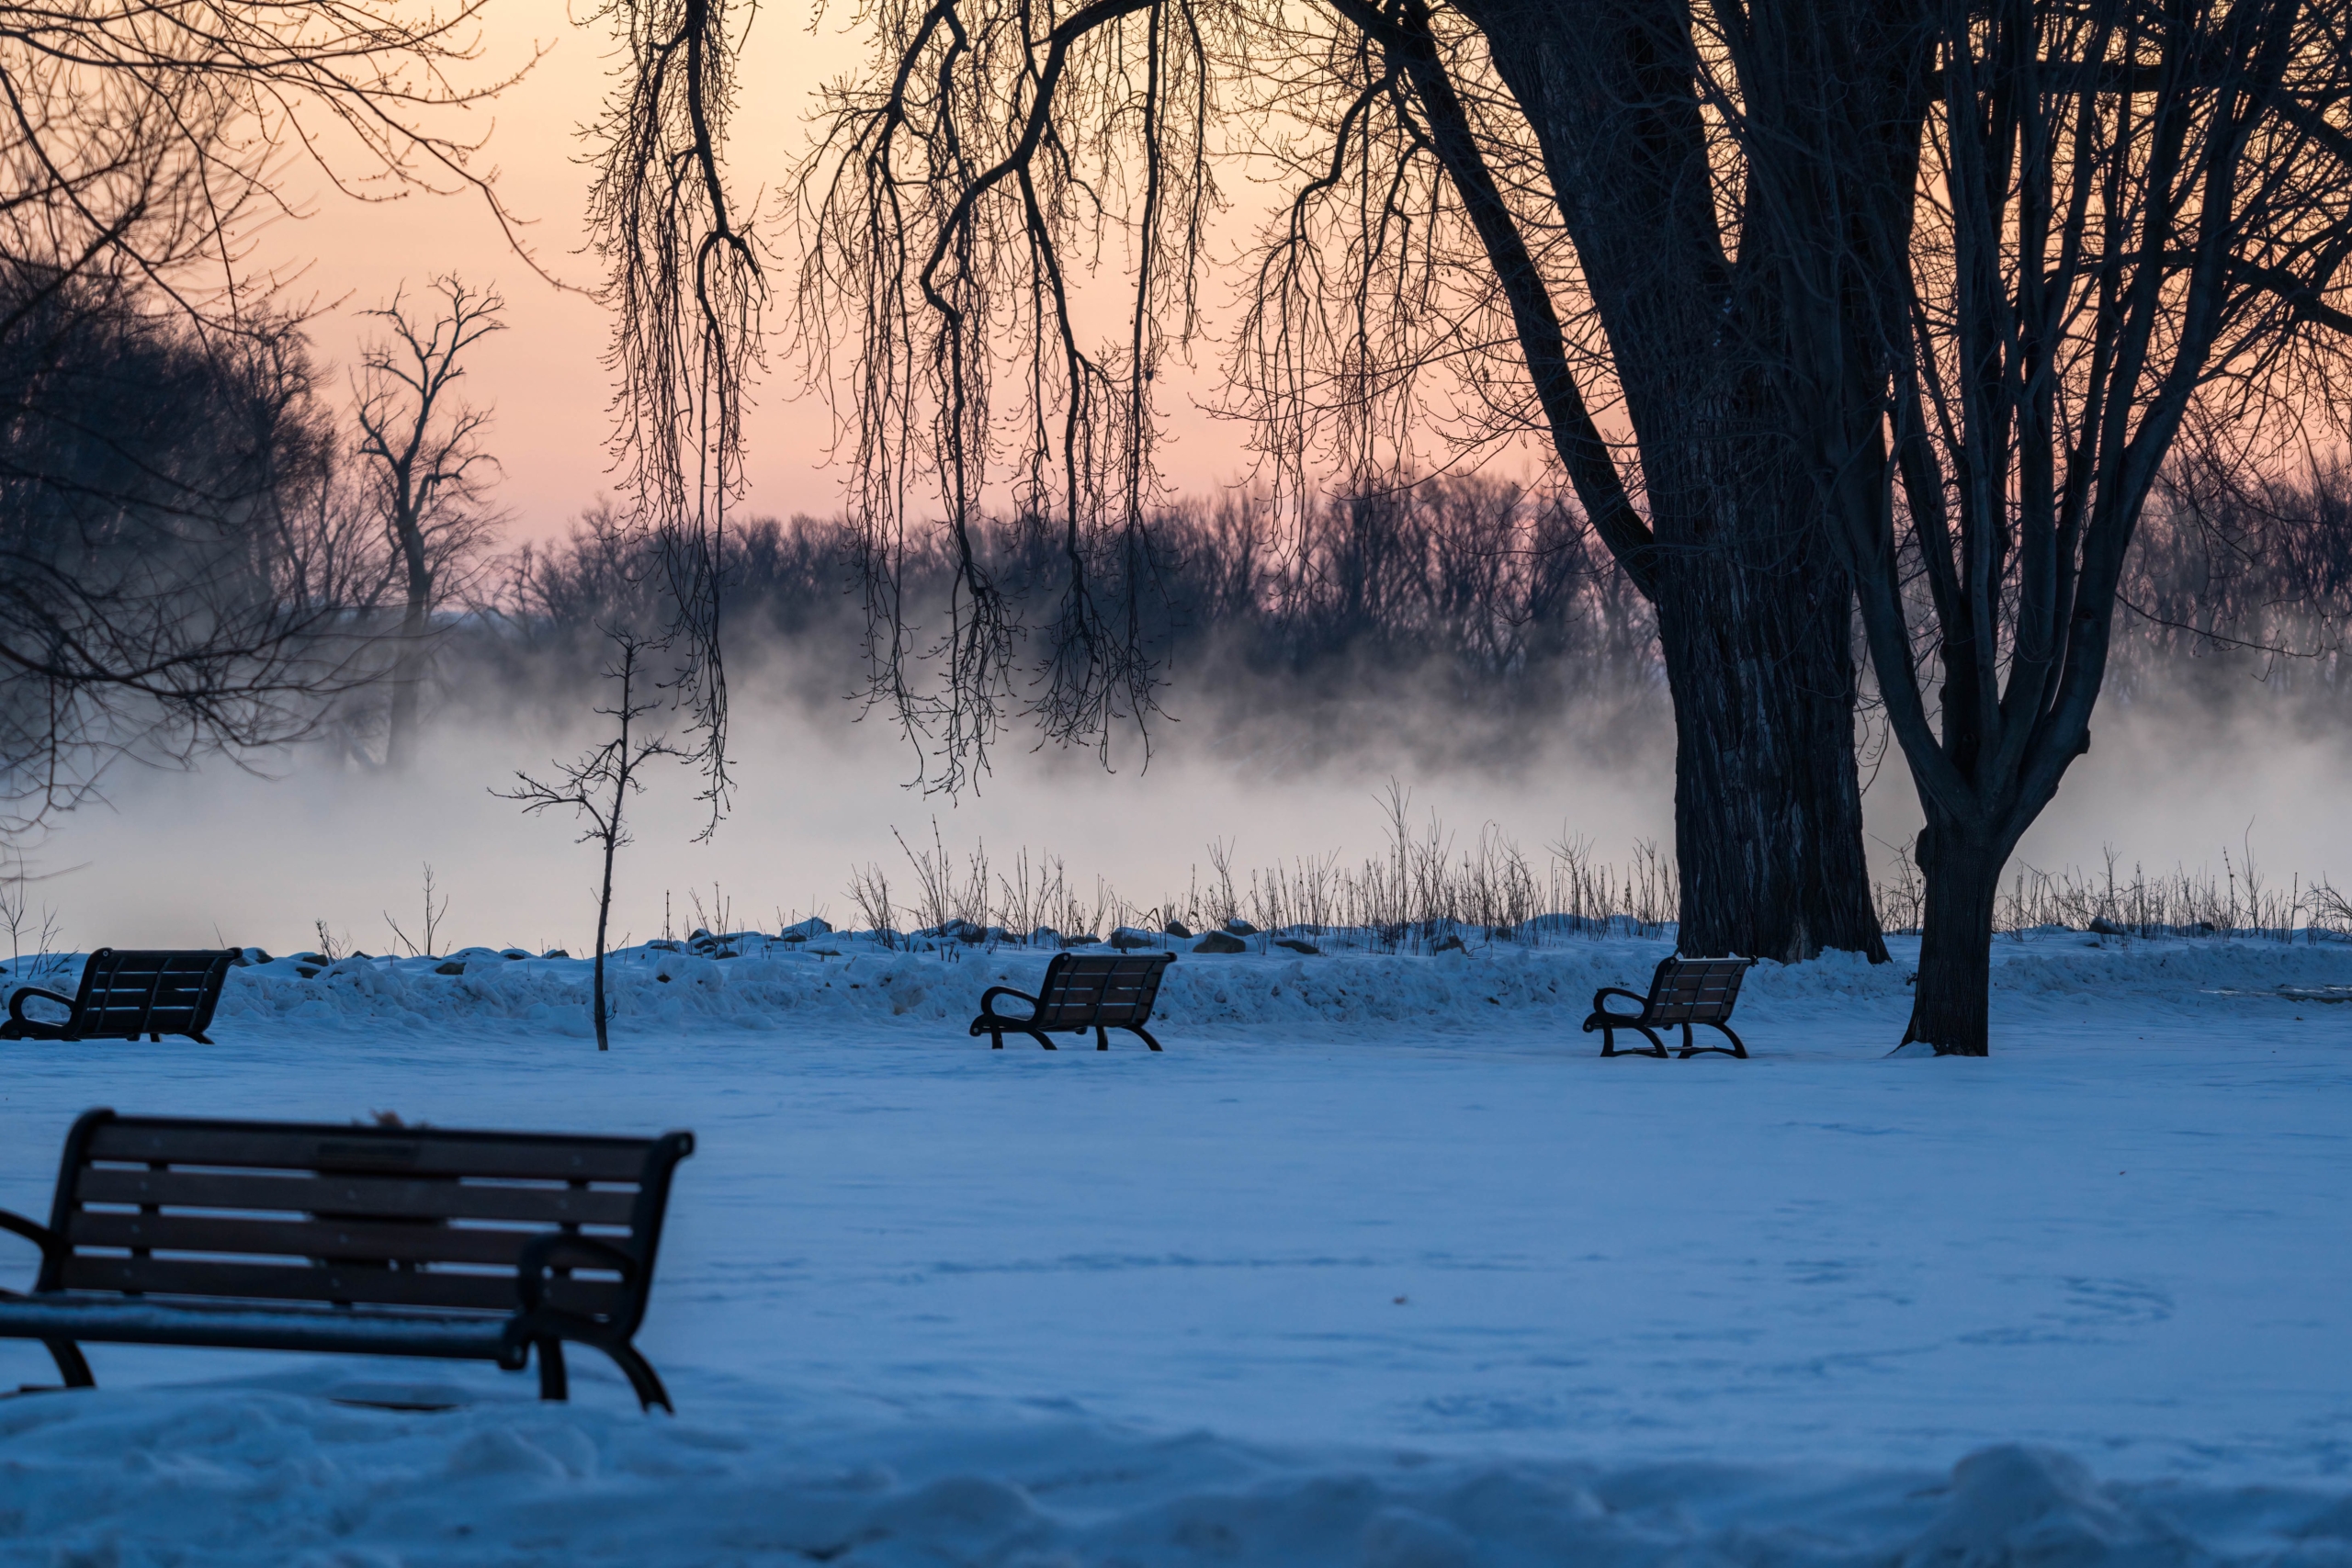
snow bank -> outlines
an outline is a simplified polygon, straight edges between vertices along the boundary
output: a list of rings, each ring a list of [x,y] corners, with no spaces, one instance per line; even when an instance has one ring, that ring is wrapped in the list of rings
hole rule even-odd
[[[1239,955],[1180,952],[1161,993],[1159,1015],[1173,1027],[1248,1030],[1411,1024],[1444,1032],[1488,1028],[1502,1019],[1576,1027],[1601,986],[1641,987],[1672,941],[1609,937],[1532,948],[1500,942],[1428,955],[1351,951],[1328,935],[1307,941],[1327,950],[1307,954],[1258,942]],[[1035,989],[1050,953],[1017,946],[932,942],[922,952],[835,932],[793,942],[748,934],[700,952],[642,944],[609,955],[607,974],[619,1027],[662,1030],[958,1025],[967,1021],[989,985]],[[219,1012],[222,1022],[434,1026],[499,1020],[575,1036],[589,1032],[587,960],[475,949],[447,959],[281,957],[232,970]],[[2143,998],[2189,1006],[2243,1006],[2244,998],[2352,984],[2352,944],[2180,939],[2128,942],[2053,931],[1995,945],[1996,992],[2035,1002]],[[1905,1004],[1917,940],[1895,942],[1895,962],[1874,966],[1844,953],[1799,965],[1760,964],[1747,983],[1742,1016],[1763,1021],[1803,1018],[1832,1004]]]
[[[2311,1492],[2104,1486],[2073,1459],[2015,1445],[1972,1453],[1946,1475],[1684,1464],[1628,1467],[1434,1460],[1407,1452],[1288,1452],[1068,1421],[896,1433],[757,1430],[516,1404],[403,1416],[278,1393],[215,1390],[27,1398],[0,1410],[0,1562],[62,1568],[296,1564],[345,1568],[534,1563],[917,1565],[1225,1564],[1236,1568],[1431,1568],[1594,1562],[1626,1568],[1738,1563],[1765,1568],[2189,1568],[2228,1562],[2337,1568],[2352,1547],[2352,1521],[2340,1499]]]
[[[601,1358],[573,1358],[574,1406],[538,1406],[528,1376],[435,1363],[97,1346],[98,1392],[0,1397],[0,1568],[471,1568],[471,1564],[1292,1565],[1728,1568],[2352,1568],[2352,1344],[2342,1332],[2352,1257],[2342,1246],[2352,1011],[2278,994],[2352,982],[2352,946],[2185,941],[2101,944],[2057,931],[1996,947],[1997,1055],[1987,1063],[1886,1063],[1916,955],[1758,968],[1742,1014],[1758,1063],[1604,1063],[1572,1032],[1596,985],[1642,982],[1666,944],[1623,938],[1423,955],[1185,953],[1168,978],[1168,1054],[989,1051],[961,1037],[981,987],[1035,981],[1048,955],[969,944],[916,953],[814,931],[618,956],[623,1034],[662,1047],[583,1052],[585,962],[471,950],[441,960],[255,961],[234,972],[211,1048],[182,1041],[13,1043],[0,1108],[0,1204],[46,1213],[62,1131],[85,1106],[341,1121],[386,1108],[431,1124],[697,1133],[673,1199],[643,1347],[685,1416],[641,1418]],[[37,1345],[0,1344],[0,1390],[54,1375]],[[25,1287],[34,1249],[0,1247],[0,1288]],[[851,1049],[742,1050],[747,1030]],[[343,1401],[451,1405],[402,1415]]]

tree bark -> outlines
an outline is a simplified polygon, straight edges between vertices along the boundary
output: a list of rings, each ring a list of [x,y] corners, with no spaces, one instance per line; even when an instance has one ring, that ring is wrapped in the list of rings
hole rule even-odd
[[[1690,956],[1747,955],[1787,963],[1811,959],[1826,947],[1861,953],[1875,964],[1888,957],[1870,891],[1854,742],[1855,671],[1848,630],[1849,582],[1833,561],[1813,561],[1801,575],[1785,563],[1776,572],[1731,553],[1688,558],[1662,572],[1657,604],[1660,636],[1677,725],[1676,849],[1680,876],[1679,951]]]
[[[1887,959],[1870,890],[1855,755],[1856,679],[1850,585],[1786,434],[1792,423],[1770,373],[1789,323],[1721,231],[1687,16],[1675,8],[1605,0],[1490,6],[1475,0],[1467,13],[1487,33],[1495,64],[1534,130],[1552,192],[1590,290],[1638,449],[1650,536],[1630,551],[1609,540],[1656,606],[1677,732],[1676,850],[1680,875],[1680,951],[1694,956],[1740,954],[1795,963],[1834,947]],[[1554,429],[1573,473],[1576,454]]]
[[[1966,832],[1959,824],[1943,819],[1930,807],[1930,823],[1919,837],[1917,858],[1925,874],[1926,893],[1920,963],[1915,984],[1914,1010],[1904,1041],[1929,1043],[1939,1055],[1989,1055],[1989,958],[1999,879],[2008,859],[2008,845]]]

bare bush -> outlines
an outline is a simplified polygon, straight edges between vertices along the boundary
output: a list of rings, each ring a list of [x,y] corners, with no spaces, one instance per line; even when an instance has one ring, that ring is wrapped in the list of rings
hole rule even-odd
[[[848,892],[865,923],[865,929],[876,935],[887,948],[898,946],[897,912],[891,895],[887,873],[877,864],[870,863],[863,870],[853,868]]]
[[[557,777],[547,782],[518,771],[513,789],[491,791],[496,796],[518,803],[527,815],[564,807],[585,824],[577,841],[597,845],[601,861],[592,977],[592,1011],[598,1051],[609,1050],[609,1009],[605,980],[605,962],[616,850],[631,840],[625,816],[630,798],[643,791],[643,770],[655,760],[686,756],[661,729],[641,723],[664,705],[651,695],[655,679],[647,656],[661,647],[622,627],[608,632],[611,654],[601,673],[615,690],[610,705],[594,708],[597,715],[614,720],[614,737],[568,762],[556,762]],[[664,938],[670,937],[669,898],[665,890]]]

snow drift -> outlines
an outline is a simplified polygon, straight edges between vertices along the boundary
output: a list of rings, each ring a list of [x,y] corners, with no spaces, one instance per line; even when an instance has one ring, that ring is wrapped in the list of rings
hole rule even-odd
[[[1156,1014],[1176,1029],[1280,1030],[1408,1024],[1442,1032],[1488,1028],[1503,1016],[1577,1026],[1601,986],[1642,987],[1672,938],[1569,939],[1547,947],[1493,942],[1429,955],[1351,950],[1346,936],[1294,937],[1325,951],[1305,954],[1256,940],[1243,954],[1199,953],[1181,940]],[[842,932],[789,942],[747,932],[717,943],[634,946],[607,956],[607,978],[619,1026],[663,1030],[962,1025],[992,984],[1034,990],[1051,954],[1036,948],[943,940],[915,951]],[[450,959],[267,957],[232,971],[220,1009],[220,1022],[432,1025],[503,1021],[575,1034],[588,1032],[589,962],[473,948]],[[2190,1006],[2224,1002],[2230,995],[2352,982],[2352,943],[2188,938],[2127,941],[2059,931],[1996,942],[1995,990],[2027,1000],[2147,998]],[[1746,983],[1739,1016],[1767,1021],[1815,1013],[1826,1002],[1905,1003],[1917,942],[1895,939],[1895,962],[1877,966],[1838,952],[1805,964],[1760,964]]]

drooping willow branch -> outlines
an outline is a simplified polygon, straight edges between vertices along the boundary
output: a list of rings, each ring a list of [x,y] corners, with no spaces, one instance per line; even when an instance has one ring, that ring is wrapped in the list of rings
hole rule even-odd
[[[1216,195],[1207,155],[1212,110],[1208,23],[1197,0],[1099,0],[1069,9],[977,0],[938,0],[874,11],[888,66],[875,81],[830,93],[828,132],[796,183],[805,255],[796,315],[802,352],[824,386],[839,373],[869,631],[869,697],[890,710],[918,751],[927,784],[954,790],[972,782],[1012,715],[1035,721],[1046,740],[1108,750],[1114,728],[1133,723],[1148,745],[1160,677],[1152,650],[1154,378],[1197,332],[1195,276]],[[901,588],[925,521],[942,528],[956,566],[942,630],[929,642]],[[1021,534],[1057,541],[1050,583],[1004,581],[992,517]],[[1093,282],[1102,250],[1122,247],[1127,274],[1115,304]],[[1042,588],[1052,601],[1033,626],[1026,597]]]
[[[615,28],[628,56],[617,88],[594,134],[599,155],[589,210],[595,251],[606,267],[605,298],[616,317],[608,361],[616,375],[614,450],[639,523],[659,537],[674,607],[680,694],[701,738],[699,755],[713,828],[729,805],[728,697],[721,634],[726,516],[742,489],[742,414],[750,377],[757,367],[766,286],[750,219],[728,191],[722,163],[739,36],[730,36],[727,0],[613,0],[596,16]]]
[[[1281,231],[1264,250],[1244,334],[1252,350],[1244,376],[1256,410],[1286,430],[1285,452],[1306,450],[1312,409],[1336,423],[1363,484],[1382,436],[1399,447],[1415,419],[1426,417],[1413,382],[1433,367],[1492,398],[1498,389],[1469,358],[1518,349],[1499,391],[1522,403],[1532,392],[1533,410],[1490,409],[1485,438],[1544,433],[1599,535],[1645,593],[1655,592],[1651,537],[1580,379],[1575,342],[1557,297],[1574,274],[1560,264],[1557,229],[1533,220],[1525,191],[1537,176],[1524,130],[1495,126],[1494,88],[1477,80],[1476,50],[1441,36],[1439,14],[1420,0],[1329,0],[1343,23],[1329,58],[1337,86],[1329,166],[1297,189]],[[1337,247],[1354,264],[1345,276],[1326,275],[1324,253]],[[1306,379],[1327,365],[1340,371],[1321,396]],[[1315,321],[1335,306],[1345,325],[1340,335]]]

